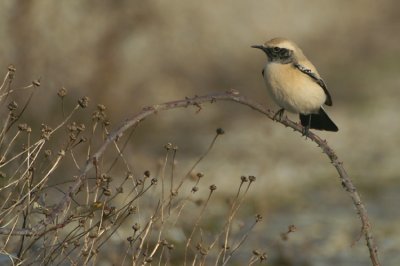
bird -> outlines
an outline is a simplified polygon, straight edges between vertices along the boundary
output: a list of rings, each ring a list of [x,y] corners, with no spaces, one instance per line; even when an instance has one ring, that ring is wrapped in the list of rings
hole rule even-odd
[[[323,105],[332,106],[332,99],[325,83],[320,76],[316,68],[307,58],[297,44],[292,41],[285,38],[274,38],[261,45],[251,45],[252,48],[260,49],[267,55],[267,61],[262,71],[263,78],[267,86],[267,90],[270,96],[280,107],[273,117],[274,120],[281,120],[285,110],[292,113],[298,113],[300,118],[300,122],[303,127],[303,135],[307,135],[310,129],[324,130],[328,131],[337,132],[338,128],[334,122],[329,117],[325,111]]]

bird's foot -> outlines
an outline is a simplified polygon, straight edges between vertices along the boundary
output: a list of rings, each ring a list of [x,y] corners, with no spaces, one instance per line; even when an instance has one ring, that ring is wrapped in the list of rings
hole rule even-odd
[[[306,138],[307,138],[310,128],[310,127],[308,124],[307,126],[303,126],[302,135],[302,136],[306,136]]]
[[[281,109],[277,111],[274,115],[272,119],[276,121],[281,121],[283,114],[285,110],[286,109],[282,108]]]

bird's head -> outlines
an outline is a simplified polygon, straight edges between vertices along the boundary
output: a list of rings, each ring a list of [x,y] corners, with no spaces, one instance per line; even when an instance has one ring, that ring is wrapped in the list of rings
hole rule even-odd
[[[262,45],[254,45],[250,47],[257,48],[263,50],[266,54],[270,62],[276,62],[284,64],[292,63],[292,62],[296,61],[296,56],[302,54],[300,48],[293,42],[289,40],[282,38],[275,38],[266,42]]]

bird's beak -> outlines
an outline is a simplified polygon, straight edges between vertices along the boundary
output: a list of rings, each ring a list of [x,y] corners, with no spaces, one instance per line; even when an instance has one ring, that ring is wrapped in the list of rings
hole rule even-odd
[[[263,45],[253,45],[250,47],[260,49],[269,57],[270,57],[270,53],[271,55],[269,48]]]
[[[253,45],[250,47],[259,49],[264,50],[265,48],[265,46],[261,45]]]

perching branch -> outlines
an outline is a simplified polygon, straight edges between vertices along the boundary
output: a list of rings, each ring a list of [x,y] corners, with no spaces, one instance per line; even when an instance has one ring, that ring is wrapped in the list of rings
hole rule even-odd
[[[0,228],[0,234],[29,235],[39,235],[48,225],[52,224],[56,217],[64,211],[66,206],[68,206],[72,198],[78,191],[86,177],[87,173],[97,164],[108,146],[124,134],[126,130],[138,124],[149,116],[162,111],[178,108],[185,108],[192,106],[201,109],[203,103],[214,103],[218,101],[232,101],[249,107],[256,111],[265,115],[272,120],[275,113],[261,104],[248,99],[240,95],[238,91],[232,89],[226,92],[212,94],[168,102],[143,108],[141,112],[128,119],[117,129],[111,133],[103,144],[87,163],[86,166],[64,197],[52,210],[45,220],[30,230],[24,229],[16,229]],[[360,218],[362,226],[362,231],[365,237],[372,265],[376,266],[380,265],[378,257],[377,247],[372,236],[371,227],[365,206],[362,202],[360,197],[355,187],[333,149],[328,146],[327,142],[309,130],[306,137],[317,144],[329,158],[332,164],[336,169],[340,177],[341,183],[343,187],[349,194]],[[290,120],[284,116],[279,122],[287,127],[289,127],[303,135],[303,126]],[[62,225],[62,220],[58,222]]]

